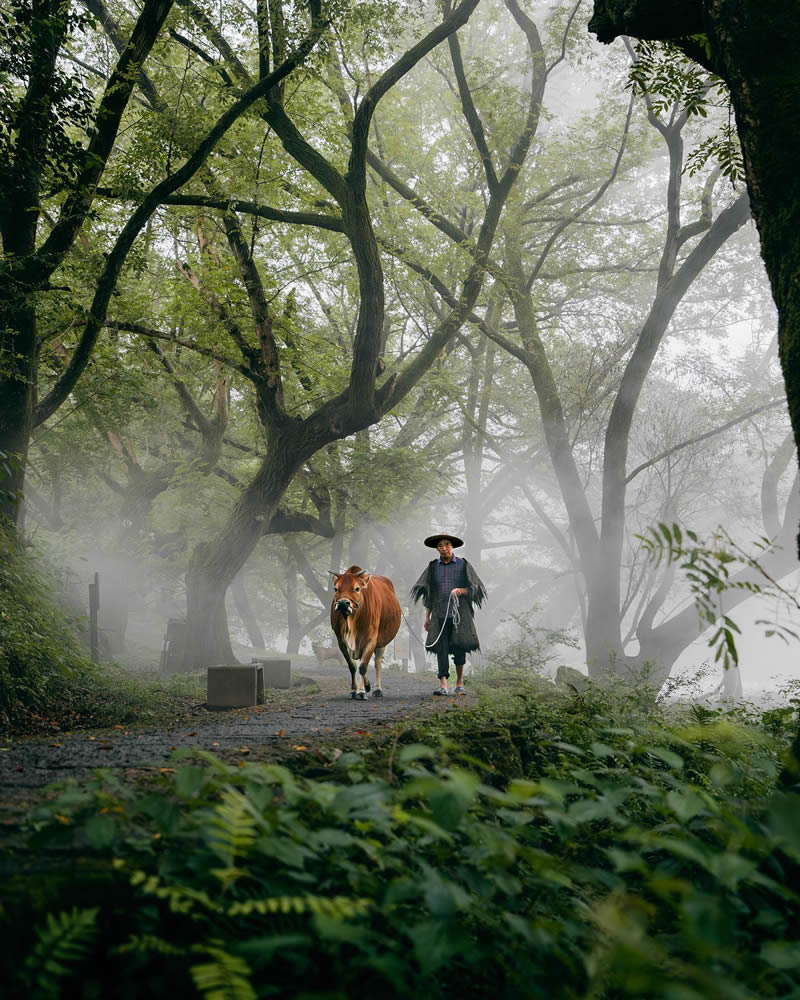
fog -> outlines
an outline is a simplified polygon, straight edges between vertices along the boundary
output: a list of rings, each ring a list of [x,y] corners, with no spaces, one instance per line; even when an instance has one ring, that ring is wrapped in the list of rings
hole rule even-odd
[[[331,645],[329,573],[353,564],[392,578],[407,617],[387,658],[424,670],[422,609],[408,607],[408,591],[434,553],[422,541],[436,531],[455,532],[489,592],[489,603],[475,615],[483,653],[472,658],[473,670],[496,665],[553,676],[558,666],[601,672],[603,658],[633,675],[657,665],[659,682],[705,669],[704,692],[720,684],[710,626],[702,633],[685,552],[657,562],[644,543],[661,524],[693,532],[729,576],[712,599],[742,632],[736,639],[745,696],[800,678],[794,547],[800,517],[794,455],[775,348],[776,318],[742,184],[699,154],[730,114],[714,90],[704,116],[686,117],[679,101],[630,93],[630,56],[621,45],[600,51],[557,5],[534,5],[549,73],[536,116],[526,110],[535,69],[521,31],[503,8],[483,5],[461,34],[466,78],[461,91],[446,47],[437,48],[393,89],[376,112],[367,198],[381,258],[380,291],[365,305],[362,265],[340,226],[296,224],[301,211],[336,214],[307,160],[292,161],[262,122],[247,120],[212,165],[219,190],[272,212],[241,214],[238,244],[214,207],[161,206],[118,283],[111,331],[67,409],[46,424],[32,443],[26,530],[51,563],[66,572],[70,606],[85,615],[87,586],[99,573],[102,658],[157,669],[168,621],[187,617],[187,573],[204,546],[220,545],[263,472],[259,467],[281,428],[312,417],[348,387],[371,309],[380,297],[378,395],[424,359],[425,371],[388,412],[338,441],[333,433],[305,453],[283,492],[266,495],[248,552],[218,552],[208,565],[236,562],[224,606],[235,656],[244,660],[256,649],[310,657],[312,641]],[[311,142],[343,169],[350,152],[347,120],[335,118],[363,92],[375,70],[354,26],[324,88],[310,75],[295,110]],[[433,351],[470,278],[474,245],[528,112],[535,134],[499,223],[474,305]],[[53,373],[73,347],[74,301],[53,305]],[[277,405],[254,375],[259,350],[274,336],[281,382]],[[102,257],[123,210],[112,199],[90,235],[92,260]],[[147,171],[139,147],[123,138],[115,177]],[[196,67],[196,93],[180,94],[201,121],[206,77]],[[401,52],[402,32],[371,54],[376,67]],[[94,290],[90,274],[73,296],[86,306]],[[231,35],[245,57],[252,41],[243,27]],[[255,272],[263,285],[262,314],[252,305]],[[472,86],[473,116],[462,91]]]

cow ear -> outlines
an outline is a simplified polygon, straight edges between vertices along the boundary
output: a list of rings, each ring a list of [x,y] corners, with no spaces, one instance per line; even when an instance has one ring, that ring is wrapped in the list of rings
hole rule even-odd
[[[329,571],[329,572],[333,579],[334,584],[340,579],[342,574],[335,571]]]
[[[363,571],[358,575],[361,582],[364,587],[367,586],[371,578],[371,574],[367,571]]]

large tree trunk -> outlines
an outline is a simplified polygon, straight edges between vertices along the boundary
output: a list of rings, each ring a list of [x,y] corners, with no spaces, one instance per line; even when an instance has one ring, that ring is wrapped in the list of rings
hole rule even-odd
[[[236,610],[246,630],[250,644],[254,648],[265,649],[265,641],[247,594],[244,584],[243,574],[239,573],[234,579],[231,585],[231,592]]]
[[[52,2],[39,4],[31,13],[37,37],[29,70],[28,88],[19,111],[19,132],[0,172],[0,230],[4,268],[0,280],[0,462],[0,512],[12,526],[21,528],[24,516],[23,495],[25,469],[33,426],[39,352],[34,285],[20,276],[21,266],[35,252],[42,176],[45,165],[57,56],[66,34],[66,13]]]
[[[297,654],[302,636],[298,608],[298,583],[297,574],[293,566],[288,566],[286,573],[287,621],[287,639],[286,654]]]
[[[268,526],[292,478],[302,463],[315,450],[308,440],[298,440],[291,427],[275,435],[259,470],[252,482],[244,491],[227,524],[213,540],[199,544],[192,554],[186,576],[187,592],[187,638],[184,665],[186,669],[201,669],[210,665],[234,663],[225,608],[226,592]]]
[[[762,252],[779,316],[779,351],[795,442],[800,448],[800,170],[800,131],[796,126],[797,107],[800,100],[800,11],[797,6],[776,0],[728,0],[724,3],[708,4],[707,18],[714,34],[713,51],[731,91],[743,153],[753,213],[760,235]]]
[[[613,672],[624,674],[628,664],[622,654],[622,640],[621,635],[619,577],[617,567],[613,565],[604,566],[602,560],[594,559],[595,565],[593,569],[584,568],[587,612],[584,632],[587,668],[590,677],[599,678]],[[603,545],[598,542],[598,550]]]
[[[22,501],[29,445],[32,433],[38,363],[38,355],[35,312],[31,303],[25,302],[16,308],[0,309],[0,356],[5,370],[0,378],[0,515],[19,531],[24,527],[24,505]]]

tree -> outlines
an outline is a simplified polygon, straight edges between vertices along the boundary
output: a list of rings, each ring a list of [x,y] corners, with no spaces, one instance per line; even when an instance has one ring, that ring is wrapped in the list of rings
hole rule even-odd
[[[49,409],[50,399],[37,400],[38,361],[41,348],[37,301],[50,290],[50,279],[66,257],[89,213],[97,187],[136,84],[139,69],[153,46],[173,0],[147,0],[113,71],[96,112],[91,113],[91,95],[60,65],[60,57],[70,35],[84,27],[87,19],[70,4],[55,0],[36,0],[30,5],[18,1],[5,9],[0,25],[2,45],[3,125],[0,147],[0,234],[4,256],[0,268],[0,451],[16,456],[12,468],[0,468],[0,513],[15,524],[20,511],[26,459],[37,407]],[[44,199],[55,191],[64,196],[59,215],[43,243],[38,240]],[[85,148],[71,138],[70,130],[78,125],[89,139]]]
[[[75,14],[76,5],[58,0],[39,0],[31,6],[21,1],[5,11],[0,26],[5,43],[3,73],[5,117],[0,165],[0,232],[3,247],[0,280],[0,452],[14,459],[0,466],[0,513],[13,527],[20,520],[28,448],[33,427],[51,417],[66,400],[87,367],[106,318],[109,302],[132,246],[162,201],[195,175],[236,122],[273,87],[290,75],[313,49],[327,24],[316,1],[310,5],[311,24],[290,53],[283,45],[274,64],[249,91],[239,92],[187,152],[179,168],[172,170],[173,141],[166,148],[166,175],[138,199],[135,210],[125,217],[111,249],[104,253],[81,334],[67,363],[45,396],[39,400],[40,356],[49,333],[40,329],[40,319],[48,293],[59,290],[51,281],[65,263],[92,216],[100,180],[118,147],[117,137],[137,86],[141,87],[146,105],[157,113],[165,110],[142,68],[171,9],[173,0],[147,0],[126,42],[120,39],[118,26],[97,0],[91,0],[120,52],[94,114],[90,111],[91,97],[64,69],[64,60],[77,58],[67,44],[73,32],[90,24],[84,16]],[[44,217],[51,227],[43,239],[39,228]],[[72,140],[72,128],[79,126],[82,140]],[[43,210],[48,198],[56,218]],[[175,153],[185,152],[177,142]]]
[[[326,193],[328,211],[311,218],[269,206],[248,207],[238,200],[192,195],[170,198],[170,202],[221,209],[225,230],[247,297],[259,347],[253,348],[241,338],[237,345],[243,356],[242,373],[253,383],[265,437],[265,457],[255,476],[242,493],[226,526],[214,540],[200,545],[193,552],[187,577],[187,597],[190,644],[186,655],[196,665],[227,660],[231,656],[224,611],[224,593],[254,547],[294,475],[322,446],[370,427],[407,395],[456,333],[477,300],[484,279],[486,258],[505,202],[535,132],[537,105],[533,99],[501,172],[489,171],[486,210],[476,238],[466,239],[466,266],[460,295],[421,349],[378,387],[379,359],[384,342],[385,300],[383,272],[367,195],[368,135],[378,102],[428,53],[465,23],[478,0],[470,0],[451,10],[447,7],[444,20],[370,83],[364,96],[341,100],[339,87],[333,87],[346,114],[347,142],[339,156],[349,164],[345,174],[310,141],[304,137],[293,115],[308,110],[308,97],[294,94],[291,102],[280,88],[268,89],[263,118],[278,137],[301,183],[315,182]],[[282,387],[284,361],[275,321],[254,256],[235,212],[254,211],[287,223],[302,222],[343,233],[348,240],[358,277],[359,308],[347,387],[300,417],[288,414]],[[269,38],[266,24],[261,24],[262,49],[280,44],[274,23]],[[198,21],[214,45],[213,28]]]
[[[742,151],[751,209],[759,231],[761,249],[779,316],[779,352],[795,445],[800,446],[800,210],[800,176],[796,168],[800,158],[800,134],[795,126],[796,110],[800,103],[800,9],[777,0],[684,0],[666,5],[659,0],[596,0],[589,28],[601,42],[609,43],[621,35],[672,43],[689,57],[719,76],[728,85]]]
[[[646,379],[675,311],[716,253],[750,217],[746,195],[731,198],[714,190],[719,172],[710,172],[705,188],[692,194],[698,205],[687,222],[684,189],[684,132],[689,118],[686,110],[671,103],[662,116],[651,107],[648,120],[665,145],[669,164],[666,197],[666,227],[654,269],[656,284],[643,324],[636,308],[629,310],[631,327],[621,342],[610,345],[593,375],[594,387],[571,403],[569,378],[576,370],[576,347],[562,360],[558,355],[559,327],[570,322],[564,315],[568,303],[580,294],[575,283],[576,260],[592,254],[599,280],[615,245],[610,238],[587,252],[585,234],[575,235],[582,223],[618,225],[620,220],[597,214],[608,192],[619,179],[634,104],[630,105],[616,141],[618,152],[601,178],[596,162],[546,178],[541,175],[542,152],[537,159],[537,174],[525,173],[514,193],[514,210],[503,217],[504,257],[489,264],[502,300],[482,317],[471,317],[488,337],[520,361],[528,371],[540,409],[545,440],[569,520],[568,536],[556,531],[563,548],[585,581],[587,659],[593,672],[603,673],[611,663],[624,664],[621,624],[622,606],[620,580],[625,536],[627,457],[634,416]],[[595,505],[579,455],[588,446],[602,453],[602,489]],[[599,444],[585,442],[586,408],[601,410],[605,420]],[[543,85],[549,70],[538,42]],[[514,311],[508,320],[501,302],[507,295]],[[473,463],[474,444],[467,440],[467,468]],[[482,125],[476,114],[474,128],[480,142]],[[474,393],[470,387],[466,402],[474,409]],[[551,297],[554,303],[549,313],[543,303]],[[596,291],[593,310],[600,306]],[[563,301],[557,305],[560,287]]]

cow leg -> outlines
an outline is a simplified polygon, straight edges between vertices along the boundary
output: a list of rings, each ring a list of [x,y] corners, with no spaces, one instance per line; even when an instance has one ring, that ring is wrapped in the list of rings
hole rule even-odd
[[[363,653],[359,664],[357,681],[358,687],[356,697],[363,700],[371,688],[367,675],[370,660],[374,650],[374,646],[367,646]]]
[[[355,698],[357,686],[356,681],[356,668],[354,663],[346,646],[340,643],[340,649],[350,672],[351,680],[351,689],[350,687],[351,698]]]
[[[383,694],[381,684],[381,672],[382,664],[385,648],[385,646],[376,646],[374,655],[375,673],[376,677],[375,686],[373,697],[382,697]]]
[[[354,664],[350,660],[348,656],[348,666],[350,671],[351,679],[351,687],[350,691],[351,695],[351,698],[355,698],[357,695],[356,668]]]
[[[370,689],[369,681],[366,678],[368,665],[363,658],[359,664],[357,679],[357,688],[355,697],[363,701]]]

